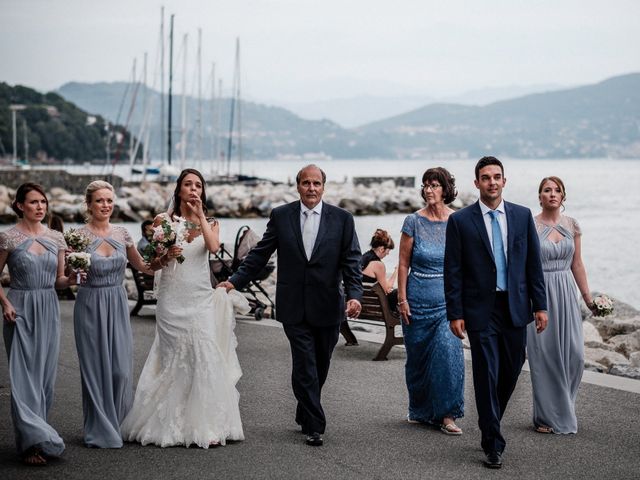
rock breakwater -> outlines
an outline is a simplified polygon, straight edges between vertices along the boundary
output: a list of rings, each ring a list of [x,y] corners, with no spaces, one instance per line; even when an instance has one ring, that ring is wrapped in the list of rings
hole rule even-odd
[[[233,184],[212,185],[207,187],[207,205],[210,215],[223,218],[239,218],[268,217],[272,209],[295,200],[299,198],[295,185],[265,183],[255,185]],[[409,213],[420,209],[424,204],[417,188],[397,186],[391,180],[368,186],[328,182],[325,187],[324,199],[330,203],[341,206],[355,215],[377,215],[395,213]],[[153,182],[146,182],[135,185],[125,185],[116,190],[117,197],[113,221],[141,221],[165,211],[174,189],[173,185],[164,186]],[[83,222],[85,207],[83,196],[71,193],[59,187],[49,189],[50,211],[60,216],[67,222]],[[14,223],[15,215],[10,206],[16,190],[0,184],[0,223]],[[468,204],[475,200],[471,195],[460,195],[452,205],[456,209]]]

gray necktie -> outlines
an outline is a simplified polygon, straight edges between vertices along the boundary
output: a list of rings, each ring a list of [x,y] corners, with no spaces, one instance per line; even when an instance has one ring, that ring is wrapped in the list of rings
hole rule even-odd
[[[306,256],[308,260],[310,259],[313,249],[315,241],[315,235],[312,215],[315,213],[313,210],[308,210],[304,212],[305,218],[302,234],[303,242],[304,247]]]

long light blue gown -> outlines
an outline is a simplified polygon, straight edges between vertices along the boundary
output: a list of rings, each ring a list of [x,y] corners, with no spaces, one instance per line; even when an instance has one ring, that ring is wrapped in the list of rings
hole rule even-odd
[[[535,426],[552,427],[555,433],[577,433],[577,419],[575,411],[575,403],[584,368],[584,345],[582,321],[577,291],[571,268],[575,247],[575,236],[581,234],[578,224],[573,218],[563,216],[559,224],[553,227],[536,222],[540,242],[542,263],[544,274],[548,307],[548,327],[540,334],[536,334],[534,323],[528,325],[527,340],[527,353],[530,367],[533,395],[533,422]],[[555,230],[562,235],[562,239],[556,242],[550,240],[549,235]]]
[[[67,248],[61,233],[47,229],[40,237],[29,237],[14,227],[6,232],[0,233],[0,250],[9,251],[8,262],[11,282],[7,297],[16,311],[16,324],[4,323],[4,340],[9,362],[9,373],[11,384],[11,410],[18,453],[22,454],[32,447],[37,448],[48,456],[60,456],[65,448],[62,438],[48,422],[47,417],[53,401],[59,349],[60,333],[59,305],[55,287],[59,250]],[[36,243],[45,248],[44,254],[29,250],[37,248]]]
[[[126,291],[123,284],[127,259],[126,248],[134,243],[124,228],[112,225],[112,234],[107,238],[96,237],[86,226],[80,231],[92,240],[88,250],[91,254],[91,264],[86,283],[79,288],[74,311],[74,321],[75,337],[81,373],[84,421],[84,441],[87,446],[103,448],[120,448],[123,444],[120,425],[131,407],[133,399],[133,342]],[[105,241],[114,248],[113,253],[106,258],[95,251]]]
[[[443,276],[446,222],[433,222],[415,212],[406,218],[401,232],[413,238],[413,248],[407,286],[407,298],[411,312],[410,325],[402,324],[407,357],[405,370],[409,399],[408,419],[426,423],[439,424],[444,417],[461,418],[464,414],[464,362],[462,342],[451,333],[446,315]]]

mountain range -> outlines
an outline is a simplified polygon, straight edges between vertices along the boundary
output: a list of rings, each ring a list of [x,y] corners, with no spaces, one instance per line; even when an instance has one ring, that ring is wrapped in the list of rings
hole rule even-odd
[[[245,159],[304,158],[320,154],[338,158],[475,158],[488,154],[517,158],[574,158],[595,157],[640,158],[640,73],[632,73],[611,78],[596,84],[531,94],[481,105],[465,105],[457,103],[432,103],[354,128],[344,128],[332,120],[306,120],[284,108],[247,101],[241,101],[239,112],[236,104],[232,148],[233,156],[239,151],[238,116],[242,126],[242,154]],[[26,87],[1,84],[4,100],[0,99],[0,146],[7,156],[13,147],[10,131],[9,103],[31,103],[38,108],[18,112],[27,122],[30,156],[81,161],[104,158],[106,122],[119,125],[118,130],[146,140],[148,135],[141,129],[145,99],[151,100],[148,146],[152,160],[157,161],[166,149],[166,139],[161,137],[160,110],[160,94],[153,90],[122,83],[67,83],[55,92],[42,94]],[[185,96],[186,130],[182,130],[182,96],[173,96],[173,155],[179,156],[184,138],[187,158],[208,158],[225,156],[229,143],[231,100],[227,98],[199,102],[194,98]],[[59,149],[61,141],[66,149]]]
[[[452,103],[434,103],[355,128],[347,129],[330,120],[306,120],[284,108],[242,101],[242,123],[243,155],[248,158],[270,158],[322,152],[335,158],[473,158],[486,154],[492,154],[520,158],[612,157],[640,158],[640,73],[632,73],[611,78],[596,84],[531,94],[481,105],[467,105]],[[98,113],[113,121],[117,119],[118,107],[125,96],[126,83],[70,84],[61,87],[57,92],[87,111]],[[221,125],[216,151],[223,154],[228,142],[230,99],[215,101]],[[203,157],[210,158],[215,138],[211,137],[212,111],[212,102],[203,101],[202,128]],[[187,96],[190,156],[197,155],[197,100]],[[152,155],[159,155],[159,93],[148,89],[147,94],[155,97],[153,117],[155,121],[150,143]],[[137,134],[141,117],[143,92],[138,92],[138,105],[128,126]],[[174,98],[174,137],[179,136],[181,96]],[[364,96],[357,108],[365,108],[367,100]],[[125,102],[122,112],[127,111],[129,102]],[[126,124],[122,113],[118,122]]]
[[[410,111],[428,104],[439,102],[480,106],[529,94],[557,90],[561,87],[557,85],[545,84],[543,85],[517,86],[509,86],[474,89],[454,96],[439,97],[410,94],[384,95],[359,95],[321,100],[302,102],[273,102],[283,107],[306,119],[329,119],[346,128],[353,128]]]

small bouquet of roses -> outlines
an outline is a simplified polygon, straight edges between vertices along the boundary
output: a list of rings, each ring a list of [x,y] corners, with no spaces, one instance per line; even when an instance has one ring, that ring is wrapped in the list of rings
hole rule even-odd
[[[76,284],[81,284],[81,272],[88,272],[91,264],[91,254],[86,252],[86,251],[91,242],[91,239],[78,230],[72,228],[68,230],[63,234],[68,247],[70,251],[67,255],[66,259],[69,266],[73,269],[76,274]]]
[[[89,238],[78,230],[72,228],[64,232],[64,238],[70,250],[74,252],[85,252],[91,241]]]
[[[143,257],[146,262],[150,262],[155,258],[160,257],[166,253],[172,245],[181,246],[186,239],[187,235],[187,221],[181,217],[177,217],[172,220],[168,215],[164,215],[161,219],[159,224],[153,227],[153,232],[152,237],[149,243],[145,248],[143,252]],[[181,255],[175,259],[179,264],[183,263],[185,259],[183,255]]]
[[[605,294],[600,294],[593,298],[592,311],[594,316],[599,317],[604,317],[609,315],[613,312],[614,308],[614,303],[612,299]]]
[[[76,272],[76,283],[79,284],[81,283],[81,272],[88,272],[91,264],[91,254],[87,252],[71,252],[67,257],[67,262],[70,267]]]

